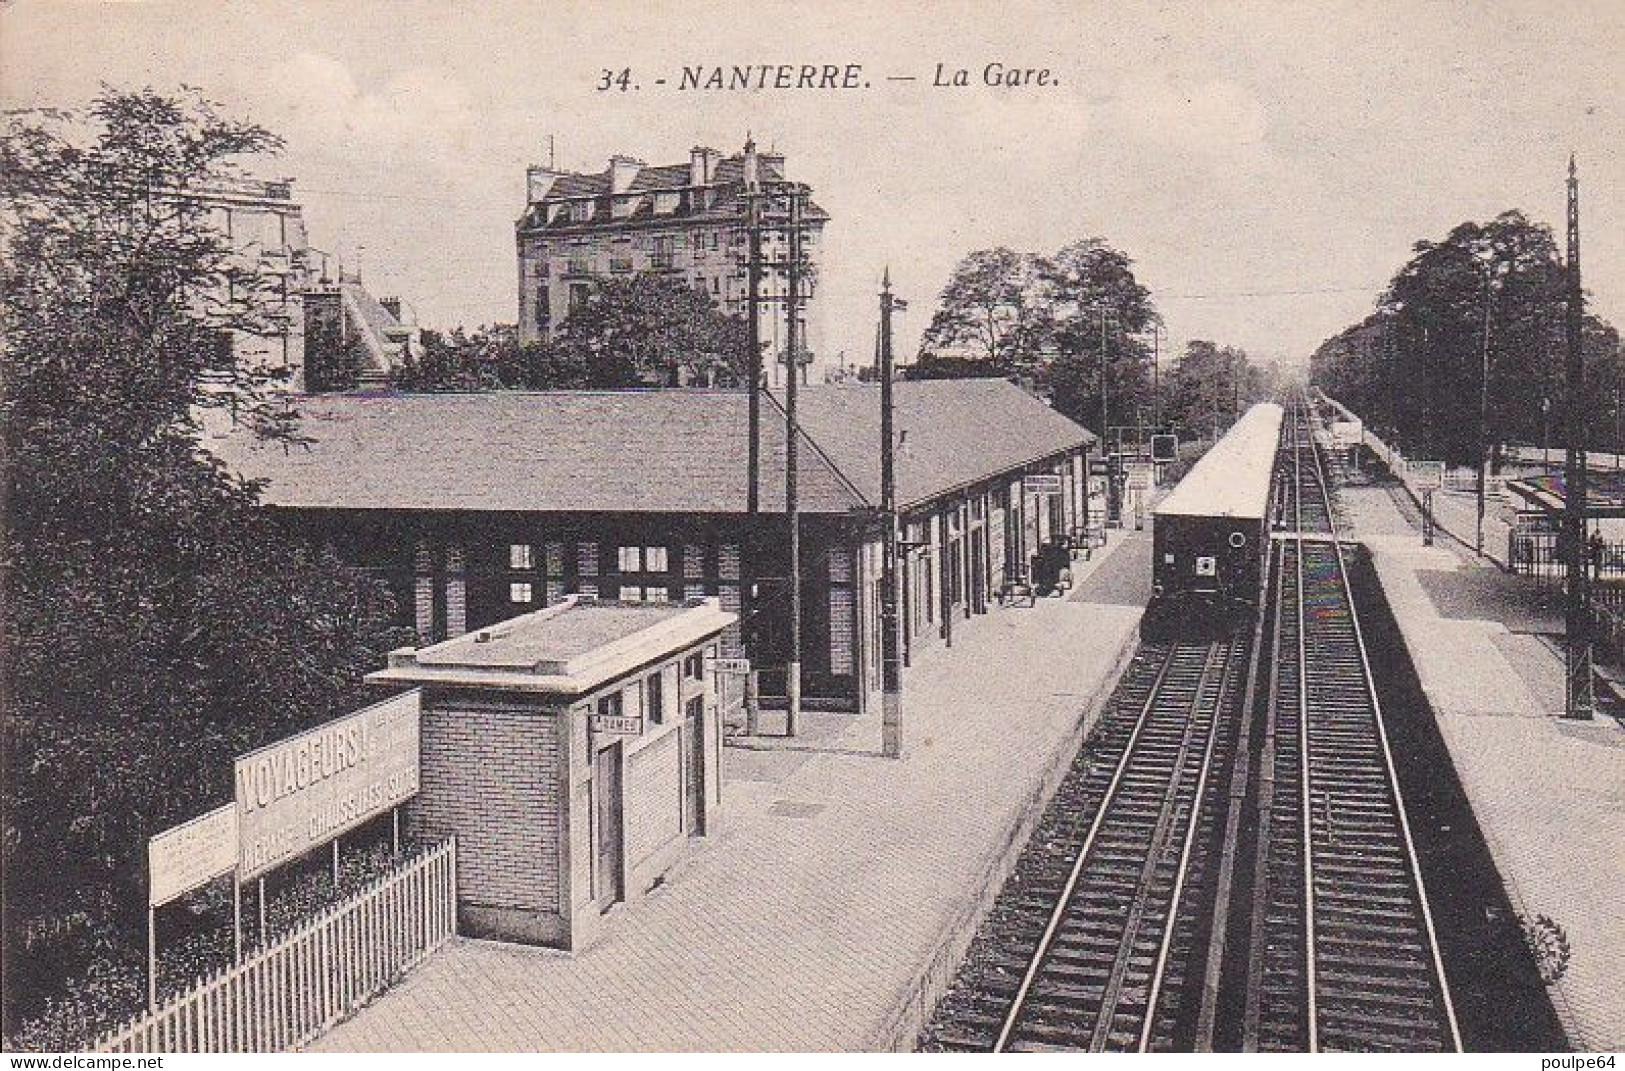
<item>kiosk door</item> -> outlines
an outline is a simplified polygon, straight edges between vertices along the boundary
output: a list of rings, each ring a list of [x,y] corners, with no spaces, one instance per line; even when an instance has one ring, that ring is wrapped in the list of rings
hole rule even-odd
[[[605,911],[625,898],[623,799],[623,751],[621,743],[616,742],[599,750],[595,755],[594,786],[597,837],[596,852],[596,890],[598,906]]]

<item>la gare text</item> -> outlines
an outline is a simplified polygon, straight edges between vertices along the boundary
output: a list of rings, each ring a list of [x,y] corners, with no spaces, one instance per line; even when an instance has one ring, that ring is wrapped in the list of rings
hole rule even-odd
[[[873,88],[873,81],[862,64],[777,64],[684,66],[674,84],[678,91],[719,92],[821,90],[847,91]],[[910,74],[884,75],[884,82],[924,84],[933,88],[961,88],[984,87],[1009,89],[1059,86],[1059,77],[1049,68],[1011,66],[998,60],[977,66],[965,67],[936,62],[929,80]],[[600,92],[631,92],[643,89],[643,81],[632,68],[601,69],[595,88]],[[671,79],[657,76],[651,84],[659,89],[671,86]]]

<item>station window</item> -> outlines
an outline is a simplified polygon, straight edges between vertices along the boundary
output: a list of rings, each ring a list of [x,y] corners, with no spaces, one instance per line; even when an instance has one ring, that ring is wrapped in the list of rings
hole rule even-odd
[[[664,583],[646,585],[632,584],[623,584],[619,586],[618,600],[624,602],[637,602],[662,603],[670,601],[670,592]]]
[[[509,595],[511,603],[520,604],[528,604],[532,602],[533,596],[532,584],[525,582],[516,582],[509,585]]]
[[[621,717],[624,709],[623,704],[622,693],[618,691],[601,697],[597,700],[596,709],[598,716],[608,718]]]
[[[618,565],[620,573],[665,573],[668,568],[668,549],[663,546],[621,546],[618,550]]]
[[[661,724],[664,720],[664,700],[663,679],[661,673],[657,672],[649,676],[646,681],[646,708],[649,720],[653,724]]]
[[[509,568],[516,570],[527,570],[534,567],[533,546],[529,544],[516,544],[509,544]]]
[[[683,676],[689,680],[702,680],[704,671],[704,658],[702,652],[696,652],[683,659]]]

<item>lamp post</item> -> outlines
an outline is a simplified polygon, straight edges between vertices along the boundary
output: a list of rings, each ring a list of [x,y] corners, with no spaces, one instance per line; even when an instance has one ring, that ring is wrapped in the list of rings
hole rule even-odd
[[[1475,552],[1482,557],[1484,549],[1484,524],[1486,509],[1486,488],[1490,459],[1488,418],[1489,398],[1491,319],[1495,262],[1492,252],[1488,257],[1480,259],[1480,266],[1484,274],[1484,292],[1478,446],[1478,470],[1476,498]]]

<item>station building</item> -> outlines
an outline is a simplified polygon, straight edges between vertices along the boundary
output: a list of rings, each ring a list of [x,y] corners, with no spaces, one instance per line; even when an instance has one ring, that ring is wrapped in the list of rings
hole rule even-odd
[[[722,655],[751,658],[767,700],[783,695],[788,650],[789,563],[785,492],[787,420],[775,396],[763,393],[759,513],[748,513],[748,399],[739,389],[310,396],[297,401],[308,446],[286,449],[234,433],[210,440],[211,448],[238,474],[265,481],[263,500],[297,530],[385,578],[396,592],[403,619],[426,643],[457,635],[578,595],[622,602],[674,602],[711,596],[743,619],[722,633]],[[1026,572],[1039,547],[1083,528],[1089,432],[1016,385],[998,379],[898,382],[895,393],[897,499],[903,528],[903,624],[906,655],[952,639],[953,622],[988,612],[1006,581]],[[804,701],[810,708],[857,711],[878,700],[880,665],[879,388],[872,384],[806,388],[799,399],[798,497],[802,537]]]

